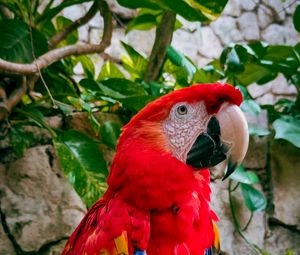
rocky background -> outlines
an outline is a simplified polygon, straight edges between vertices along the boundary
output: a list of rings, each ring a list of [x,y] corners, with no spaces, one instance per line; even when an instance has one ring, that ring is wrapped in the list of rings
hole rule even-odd
[[[33,127],[28,129],[35,137],[36,143],[31,146],[22,158],[16,158],[7,140],[0,140],[0,255],[10,255],[59,254],[66,240],[85,214],[86,209],[79,197],[66,180],[61,170],[47,131]],[[246,233],[248,239],[271,254],[283,255],[289,248],[296,254],[300,254],[300,175],[300,150],[283,141],[272,141],[265,137],[252,137],[249,150],[244,164],[249,169],[256,171],[262,180],[261,188],[266,195],[269,205],[265,212],[255,213]],[[236,42],[244,42],[254,40],[262,40],[272,44],[296,44],[300,38],[293,28],[291,15],[299,1],[263,0],[230,0],[221,18],[210,24],[190,23],[182,20],[184,26],[175,32],[173,38],[173,46],[188,56],[200,66],[219,56],[225,44]],[[103,57],[109,57],[118,62],[122,53],[119,40],[127,42],[148,56],[154,40],[154,31],[132,31],[125,35],[124,25],[134,16],[136,12],[118,6],[115,1],[109,1],[111,7],[116,14],[116,19],[112,43],[106,52],[107,56],[91,56],[99,71]],[[238,234],[233,225],[228,200],[228,183],[215,180],[212,184],[212,205],[220,218],[221,245],[225,254],[255,254]],[[251,94],[260,104],[272,103],[283,97],[292,98],[296,93],[295,88],[287,84],[284,77],[278,76],[277,80],[263,86],[254,84],[248,87]],[[69,118],[55,117],[48,119],[50,126],[67,129],[74,128],[90,134],[89,129],[82,124],[88,123],[86,114],[76,114]],[[98,42],[101,36],[103,23],[100,16],[96,16],[86,25],[79,29],[80,41]],[[250,217],[249,212],[244,208],[242,199],[238,192],[234,194],[234,202],[240,222],[245,225]],[[74,20],[82,16],[90,5],[78,5],[65,10],[63,15]],[[265,128],[268,124],[266,113],[262,112],[258,118],[248,117],[249,122],[256,123]],[[75,69],[77,80],[83,73],[82,66],[77,65]],[[97,116],[101,121],[115,117],[108,114]],[[109,150],[105,155],[110,162],[113,153]]]

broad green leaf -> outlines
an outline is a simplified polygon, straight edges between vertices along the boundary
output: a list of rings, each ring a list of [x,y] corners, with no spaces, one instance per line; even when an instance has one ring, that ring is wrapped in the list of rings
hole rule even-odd
[[[250,184],[254,184],[259,182],[259,180],[256,174],[252,171],[245,171],[245,169],[241,164],[229,177],[229,178],[239,182],[241,183]]]
[[[15,125],[11,127],[8,134],[9,141],[12,148],[17,157],[22,157],[25,152],[26,149],[33,145],[35,141],[33,133],[26,131],[25,132],[24,126],[20,125]]]
[[[47,42],[44,36],[36,30],[32,28],[33,50],[31,44],[30,31],[28,25],[19,20],[2,20],[0,23],[1,38],[0,43],[0,58],[10,61],[20,63],[30,63],[34,61],[33,52],[34,49],[35,58],[36,57],[40,56],[48,50]]]
[[[300,148],[300,119],[297,119],[293,117],[282,117],[282,118],[275,120],[273,124],[273,128],[275,129],[275,139],[283,139],[288,141],[298,148]]]
[[[121,99],[134,96],[142,96],[147,95],[147,93],[143,87],[139,84],[126,79],[113,78],[111,79],[104,80],[98,83],[99,87],[105,96],[108,96],[117,99]]]
[[[156,26],[157,25],[156,16],[155,16],[151,14],[144,14],[136,17],[128,23],[126,30],[126,33],[134,29],[139,30],[148,30]]]
[[[95,117],[91,111],[88,112],[88,117],[92,128],[94,131],[96,136],[98,136],[100,132],[101,126],[101,125]]]
[[[258,190],[251,186],[247,184],[241,183],[240,185],[242,192],[243,197],[246,205],[249,210],[253,212],[256,211],[261,211],[265,209],[266,207],[266,200],[263,194]]]
[[[85,76],[89,79],[94,79],[95,73],[95,67],[93,61],[87,56],[84,55],[76,57],[76,60],[80,62],[83,68]]]
[[[265,77],[270,75],[271,73],[272,72],[268,69],[260,65],[253,63],[248,63],[244,65],[243,66],[244,70],[240,73],[235,76],[238,79],[239,83],[244,85],[245,86],[246,86],[259,81]]]
[[[80,84],[83,88],[87,89],[92,92],[97,93],[99,93],[104,96],[110,98],[116,99],[121,102],[121,100],[128,98],[135,97],[146,96],[147,98],[148,94],[147,91],[143,88],[142,84],[137,83],[126,79],[114,78],[110,78],[112,79],[103,80],[99,82],[95,82],[94,80],[89,79],[85,79],[80,82]]]
[[[185,57],[182,53],[176,50],[171,46],[168,46],[167,51],[167,57],[176,65],[184,68],[188,74],[189,75],[189,79],[192,79],[197,69],[196,68],[192,62]]]
[[[300,6],[299,4],[296,8],[296,9],[293,15],[293,21],[295,29],[300,33]]]
[[[62,102],[56,100],[55,102],[57,106],[63,113],[67,115],[71,114],[74,110],[74,108],[72,106]]]
[[[43,79],[47,85],[53,97],[58,100],[62,102],[67,103],[66,96],[77,96],[77,92],[75,87],[76,85],[71,80],[69,75],[65,73],[66,69],[65,71],[61,71],[61,68],[56,68],[54,65],[58,64],[56,62],[55,64],[43,70],[42,69],[43,75]],[[35,91],[37,91],[44,95],[48,95],[48,93],[45,87],[45,84],[39,79],[36,84],[35,87]],[[67,67],[64,68],[67,69]]]
[[[172,11],[190,21],[204,21],[213,20],[217,18],[221,13],[225,6],[228,0],[212,0],[208,1],[196,0],[175,0],[171,1],[167,0],[155,0],[157,1],[149,0],[151,1],[143,0],[118,0],[118,3],[128,8],[139,8],[160,9]]]
[[[248,125],[249,133],[250,135],[259,136],[265,136],[270,134],[270,131],[267,129],[261,127],[257,125],[249,124]]]
[[[300,63],[299,56],[298,58],[299,53],[297,51],[296,47],[289,46],[283,45],[274,45],[267,47],[266,53],[260,61],[260,64],[269,69],[275,72],[280,72],[284,74],[285,76],[289,77],[297,72],[297,68],[299,67]]]
[[[148,84],[144,83],[144,86],[148,86],[148,90],[149,90],[151,95],[158,97],[160,97],[160,96],[168,93],[170,92],[175,88],[172,86],[168,86],[164,84],[156,82],[149,82]]]
[[[97,79],[97,81],[100,81],[105,80],[111,78],[125,78],[124,74],[123,74],[115,64],[109,61],[107,61],[102,67],[102,68]]]
[[[82,87],[92,92],[98,92],[100,89],[98,83],[92,79],[82,79],[79,83],[81,87]]]
[[[139,53],[133,48],[129,45],[123,42],[121,42],[121,43],[123,47],[126,51],[127,52],[127,56],[122,55],[122,62],[125,69],[131,74],[132,78],[138,78],[143,79],[148,63],[148,61]]]
[[[58,45],[63,46],[65,46],[69,44],[75,44],[78,40],[78,31],[76,28],[75,30],[68,34],[68,36]],[[58,31],[62,30],[67,26],[73,23],[73,21],[63,16],[58,16],[56,19],[56,27]]]
[[[237,74],[243,72],[245,68],[244,65],[245,59],[247,54],[245,49],[242,47],[238,47],[236,46],[230,50],[227,56],[226,65],[227,63],[227,70],[230,74],[231,73]]]
[[[156,1],[142,0],[117,0],[117,1],[119,4],[128,8],[134,9],[139,8],[144,8],[158,10],[160,9],[160,7]]]
[[[260,106],[253,100],[249,99],[244,99],[244,100],[240,107],[243,112],[249,113],[249,114],[258,116],[260,114],[261,110]]]
[[[98,146],[91,138],[75,130],[61,132],[54,141],[54,145],[62,167],[69,180],[74,187],[76,191],[87,205],[89,207],[98,199],[99,199],[106,189],[106,185],[105,180],[108,174],[106,163]]]
[[[124,107],[130,110],[135,113],[142,109],[143,107],[149,103],[157,98],[158,97],[153,96],[146,95],[142,96],[133,96],[120,99],[117,101],[120,101]]]
[[[169,59],[167,59],[164,64],[163,69],[164,76],[170,77],[169,76],[171,75],[175,81],[176,86],[177,85],[179,84],[179,85],[184,87],[189,85],[191,81],[191,80],[189,77],[187,70],[184,68],[176,65]],[[168,82],[168,80],[165,81]],[[174,81],[171,82],[174,83]]]
[[[110,148],[115,149],[116,147],[117,141],[120,135],[121,131],[120,132],[121,127],[122,126],[113,121],[107,121],[103,123],[100,130],[103,143],[110,147]]]
[[[220,61],[218,60],[214,60],[207,65],[201,69],[197,70],[195,74],[193,79],[193,83],[215,83],[215,82],[224,78],[225,74],[220,64]]]

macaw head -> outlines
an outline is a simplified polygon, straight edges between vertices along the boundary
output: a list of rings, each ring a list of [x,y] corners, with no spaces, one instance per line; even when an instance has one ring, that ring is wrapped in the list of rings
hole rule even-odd
[[[124,127],[124,131],[120,139],[118,148],[123,146],[131,141],[142,140],[144,145],[153,148],[153,149],[171,153],[174,157],[197,170],[209,168],[218,165],[220,162],[227,161],[228,165],[224,178],[228,177],[242,161],[246,153],[248,145],[248,132],[247,123],[243,114],[238,106],[242,103],[242,96],[239,90],[230,85],[216,84],[203,84],[195,85],[175,91],[160,98],[152,102],[146,106]]]

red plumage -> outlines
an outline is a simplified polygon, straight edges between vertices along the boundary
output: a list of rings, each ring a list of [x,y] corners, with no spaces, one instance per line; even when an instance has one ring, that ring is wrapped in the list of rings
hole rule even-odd
[[[239,105],[242,101],[241,93],[230,85],[212,84],[196,85],[170,93],[149,104],[134,117],[124,128],[118,144],[116,153],[107,182],[109,187],[103,198],[94,204],[70,238],[62,255],[84,254],[89,255],[98,254],[105,250],[109,254],[116,255],[114,239],[126,232],[128,240],[129,254],[133,254],[134,247],[146,251],[148,255],[156,255],[160,254],[169,255],[195,255],[204,254],[204,250],[213,244],[214,236],[212,222],[217,218],[209,207],[210,195],[210,178],[208,170],[194,171],[195,169],[174,157],[168,148],[165,137],[162,132],[161,123],[168,115],[172,106],[179,102],[186,102],[191,103],[201,101],[205,102],[207,112],[211,114],[218,112],[222,103],[227,102]]]

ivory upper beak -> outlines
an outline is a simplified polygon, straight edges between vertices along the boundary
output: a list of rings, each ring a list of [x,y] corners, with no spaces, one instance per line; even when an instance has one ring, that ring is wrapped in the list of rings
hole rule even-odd
[[[231,104],[228,103],[224,104],[216,115],[216,117],[219,122],[221,133],[221,139],[228,149],[227,155],[228,161],[231,165],[237,166],[241,163],[245,156],[247,151],[249,140],[249,135],[247,122],[244,115],[238,106]],[[231,173],[226,173],[226,178]]]

